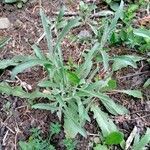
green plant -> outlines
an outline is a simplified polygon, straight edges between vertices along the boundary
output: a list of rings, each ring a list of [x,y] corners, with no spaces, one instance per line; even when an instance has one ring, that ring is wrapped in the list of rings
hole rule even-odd
[[[146,135],[144,135],[140,138],[139,134],[136,134],[135,138],[134,139],[134,143],[132,149],[135,150],[140,150],[145,149],[148,144],[150,144],[150,128],[147,128],[147,130],[145,134]]]
[[[132,3],[128,5],[124,11],[124,12],[121,18],[121,27],[116,29],[112,34],[110,37],[109,42],[114,45],[117,45],[124,44],[132,48],[137,49],[141,52],[147,52],[150,50],[149,46],[150,48],[149,36],[150,38],[149,30],[147,29],[142,28],[144,27],[138,28],[136,30],[135,26],[134,28],[132,27],[136,24],[134,23],[133,22],[134,17],[135,18],[137,10],[143,6],[144,4],[144,0],[142,0],[135,4]],[[112,7],[113,7],[112,3],[114,3],[115,2],[111,2],[109,5]],[[117,6],[115,5],[118,9],[118,4]]]
[[[67,150],[75,150],[76,143],[73,139],[67,138],[69,139],[65,139],[64,138],[63,143],[65,146]]]
[[[90,121],[89,111],[92,111],[97,122],[101,130],[104,137],[108,136],[109,134],[118,130],[116,126],[106,113],[99,107],[101,103],[107,110],[107,111],[113,115],[124,114],[128,112],[126,108],[114,102],[106,93],[112,91],[112,87],[114,90],[114,85],[110,84],[111,80],[111,75],[116,71],[124,67],[131,66],[135,68],[137,67],[136,62],[144,58],[142,58],[135,56],[131,56],[127,55],[123,56],[109,57],[109,56],[104,49],[108,39],[115,27],[119,18],[122,13],[123,9],[123,1],[122,1],[119,8],[116,13],[110,24],[106,22],[103,34],[100,41],[97,41],[92,45],[90,50],[86,50],[82,58],[82,63],[78,64],[74,64],[73,67],[68,65],[63,62],[61,47],[61,42],[71,29],[76,27],[80,25],[82,21],[80,17],[75,18],[68,21],[64,28],[59,28],[57,38],[54,44],[52,36],[52,30],[56,27],[47,18],[44,14],[43,10],[40,8],[40,13],[41,17],[48,48],[48,54],[44,55],[40,49],[36,44],[32,46],[36,55],[29,60],[18,62],[19,64],[12,71],[12,79],[14,79],[17,74],[22,72],[26,69],[30,67],[37,66],[43,66],[46,71],[47,71],[48,75],[46,79],[39,82],[37,90],[31,93],[27,93],[20,87],[11,87],[7,84],[3,83],[0,84],[0,92],[5,94],[17,96],[31,100],[42,97],[48,99],[50,103],[39,103],[32,105],[32,108],[37,109],[42,109],[49,110],[52,112],[56,112],[60,120],[64,117],[64,127],[66,134],[66,136],[71,138],[76,136],[79,132],[82,136],[87,137],[86,129],[85,131],[84,126],[86,121]],[[141,92],[136,90],[116,90],[113,92],[122,92],[141,99],[142,95]],[[103,64],[104,78],[100,78],[99,71],[99,64]],[[110,71],[110,67],[109,62],[113,62],[112,72]],[[63,17],[62,10],[59,15],[59,21]],[[44,88],[44,91],[39,90],[39,88]],[[1,64],[5,63],[3,60]]]
[[[16,3],[18,8],[22,8],[24,3],[25,3],[29,0],[4,0],[5,3],[11,4]]]
[[[113,145],[117,145],[121,144],[124,140],[124,138],[123,133],[119,132],[113,132],[111,133],[107,136],[104,138],[102,138],[102,142],[100,143],[96,143],[95,147],[94,145],[94,150],[107,150],[113,146]]]
[[[22,141],[21,142],[20,140],[19,145],[21,149],[22,150],[44,150],[42,149],[47,150],[55,150],[55,148],[51,143],[51,139],[53,135],[56,135],[60,133],[61,129],[60,130],[61,125],[57,122],[55,123],[51,123],[51,125],[50,125],[48,134],[49,136],[45,139],[42,138],[41,134],[41,130],[40,130],[37,128],[33,128],[30,130],[32,134],[27,141],[28,142]]]
[[[150,38],[150,34],[149,30],[140,28],[136,29],[135,29],[130,26],[131,27],[125,27],[121,29],[120,30],[119,28],[117,32],[113,32],[112,36],[110,38],[110,43],[114,45],[116,45],[123,44],[123,43],[130,47],[137,49],[141,52],[146,52],[150,51],[150,44],[149,40]]]
[[[139,150],[146,149],[148,145],[149,143],[150,145],[150,130],[148,127],[147,130],[145,134],[146,135],[144,135],[140,138],[139,132],[136,133],[135,136],[130,137],[130,141],[132,137],[134,140],[133,144],[131,145],[130,145],[131,143],[127,141],[125,141],[122,133],[120,132],[114,132],[110,133],[107,137],[103,139],[101,143],[96,143],[95,147],[94,145],[94,150],[108,150],[114,148],[111,146],[115,145],[118,145],[119,144],[121,149],[126,150],[124,149],[129,149],[129,147],[133,150]]]
[[[49,131],[50,129],[49,140],[50,142],[51,137],[56,134],[59,134],[61,130],[61,125],[58,123],[51,123],[50,127]]]
[[[27,142],[23,141],[20,141],[19,144],[21,150],[34,150],[32,149],[37,150],[44,150],[42,149],[47,150],[55,150],[54,146],[50,144],[51,143],[47,140],[43,140],[41,136],[41,132],[38,128],[34,128],[30,130],[32,131],[31,132],[32,134],[29,138]]]
[[[124,12],[124,16],[122,20],[125,24],[129,25],[135,16],[136,15],[136,11],[137,11],[139,7],[138,3],[136,4],[130,4],[128,8],[126,8],[126,10]]]

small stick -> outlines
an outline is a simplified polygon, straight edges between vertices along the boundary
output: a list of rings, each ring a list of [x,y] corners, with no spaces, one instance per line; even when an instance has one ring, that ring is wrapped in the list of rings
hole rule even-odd
[[[126,142],[125,149],[126,150],[128,150],[129,149],[132,142],[138,131],[138,128],[135,126],[131,133]]]
[[[114,14],[110,11],[109,10],[107,14],[104,14],[103,10],[102,12],[98,12],[91,15],[90,18],[92,19],[93,18],[97,18],[109,15],[113,15]],[[64,12],[64,16],[66,17],[79,16],[79,13],[73,12]],[[57,15],[60,13],[58,12],[53,12],[52,11],[53,15]]]
[[[121,79],[122,79],[131,77],[144,74],[149,73],[150,73],[150,71],[143,71],[145,72],[141,72],[133,74],[128,75],[121,77],[118,78]]]
[[[5,146],[6,144],[6,142],[5,144],[6,140],[9,130],[7,130],[5,136],[4,134],[3,143],[2,145]]]

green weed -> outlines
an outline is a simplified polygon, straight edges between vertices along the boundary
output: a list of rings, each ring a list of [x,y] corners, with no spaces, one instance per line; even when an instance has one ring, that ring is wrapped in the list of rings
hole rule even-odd
[[[60,120],[64,118],[64,126],[66,137],[70,138],[74,138],[78,133],[87,138],[87,133],[84,127],[85,124],[88,120],[90,122],[89,112],[92,112],[96,121],[100,128],[104,137],[107,137],[110,133],[115,132],[119,132],[116,126],[110,118],[108,114],[101,110],[101,106],[105,107],[108,112],[113,115],[120,115],[124,114],[128,112],[128,110],[122,106],[114,102],[107,94],[108,92],[112,92],[117,88],[113,81],[111,77],[114,72],[120,69],[128,66],[132,66],[133,68],[137,68],[136,62],[142,60],[143,58],[136,56],[125,55],[121,56],[110,57],[105,50],[106,45],[108,40],[115,28],[118,20],[122,16],[123,8],[123,0],[121,3],[111,22],[105,21],[105,24],[103,26],[103,33],[99,40],[94,40],[90,45],[89,49],[85,49],[83,55],[81,56],[82,62],[78,64],[74,63],[73,67],[68,65],[64,63],[62,54],[61,43],[68,34],[72,28],[76,28],[83,23],[82,17],[77,17],[73,19],[67,21],[64,25],[60,26],[59,25],[63,20],[64,12],[62,8],[59,15],[54,24],[46,17],[42,9],[40,9],[40,14],[41,18],[48,49],[48,53],[44,54],[36,44],[32,46],[32,47],[36,55],[29,59],[25,57],[26,59],[18,61],[12,59],[4,61],[0,61],[0,69],[3,69],[14,63],[13,66],[17,66],[12,70],[12,79],[16,78],[17,74],[21,73],[26,69],[35,66],[42,66],[47,72],[47,76],[45,80],[40,81],[36,90],[30,93],[25,92],[21,87],[12,87],[5,83],[0,83],[0,93],[4,93],[8,95],[16,96],[30,100],[41,98],[49,99],[49,103],[34,103],[32,106],[33,109],[42,109],[51,111],[52,113],[55,112]],[[142,98],[141,92],[137,90],[115,90],[117,92],[127,94],[133,96],[137,98]],[[53,39],[52,32],[55,28],[58,36]],[[103,68],[99,68],[100,64],[102,64]],[[103,70],[102,74],[101,75],[100,70]],[[110,62],[113,66],[111,68]],[[42,87],[43,91],[40,90]],[[58,26],[60,27],[58,30]]]
[[[148,145],[150,142],[150,130],[148,127],[147,130],[144,136],[140,137],[139,132],[135,133],[135,135],[131,135],[133,136],[131,138],[130,136],[130,141],[131,139],[132,138],[133,142],[133,144],[131,144],[129,140],[125,141],[124,138],[123,134],[120,132],[114,132],[110,133],[107,137],[103,139],[101,143],[96,143],[95,147],[94,145],[94,150],[108,150],[112,149],[113,150],[114,148],[113,146],[117,145],[119,146],[120,144],[120,148],[124,150],[127,149],[137,150],[146,149]],[[130,133],[133,134],[134,134],[134,133]]]
[[[23,7],[23,3],[24,4],[29,0],[4,0],[5,3],[10,4],[14,4],[15,3],[16,4],[18,8],[22,8]]]
[[[46,139],[45,141],[41,136],[41,132],[38,128],[34,128],[30,130],[32,131],[31,132],[32,134],[29,138],[27,142],[24,141],[20,141],[19,144],[21,150],[34,150],[32,149],[37,150],[55,150],[54,146],[49,143],[51,142]]]

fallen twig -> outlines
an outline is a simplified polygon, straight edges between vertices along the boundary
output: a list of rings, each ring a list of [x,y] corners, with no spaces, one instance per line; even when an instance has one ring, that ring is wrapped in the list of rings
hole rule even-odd
[[[125,150],[128,150],[129,149],[132,142],[138,131],[138,128],[135,126],[130,135],[126,141]]]
[[[140,72],[133,74],[125,75],[127,76],[118,77],[118,79],[130,78],[131,77],[144,74],[150,73],[150,71],[143,71],[145,72]]]
[[[91,15],[90,16],[91,19],[94,18],[104,17],[109,15],[113,15],[114,13],[113,12],[108,10],[103,10],[105,11],[102,11],[95,13]],[[79,16],[80,14],[76,12],[64,12],[64,16],[67,17]],[[53,12],[52,11],[53,15],[57,15],[60,13],[58,12]]]

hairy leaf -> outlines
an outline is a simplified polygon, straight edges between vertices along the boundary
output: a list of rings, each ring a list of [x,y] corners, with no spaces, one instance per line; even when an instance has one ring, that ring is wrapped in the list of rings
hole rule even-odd
[[[22,72],[26,69],[31,67],[39,65],[43,65],[44,66],[46,64],[51,64],[49,61],[37,59],[33,59],[29,61],[28,61],[17,66],[12,70],[12,78],[14,79],[17,74]]]
[[[43,28],[44,28],[44,32],[46,37],[48,49],[50,54],[53,55],[53,50],[52,39],[51,26],[50,22],[44,13],[42,9],[40,9],[40,14],[42,22]]]
[[[57,110],[59,108],[57,107],[56,106],[57,103],[37,103],[39,104],[35,104],[31,107],[34,109],[40,109],[45,110],[49,110],[53,112]]]
[[[134,34],[141,37],[150,39],[150,30],[144,29],[134,29],[133,32]]]
[[[118,56],[113,58],[114,63],[113,63],[112,67],[114,72],[115,71],[116,71],[120,69],[128,66],[132,66],[133,68],[137,68],[136,61],[138,61],[143,58],[139,58],[138,55],[136,60],[136,56],[132,57],[131,57],[127,55],[121,55],[123,56]]]
[[[142,98],[142,95],[141,91],[137,90],[116,90],[117,92],[124,93],[137,98]]]
[[[91,109],[94,113],[94,117],[96,120],[102,132],[104,137],[108,136],[109,134],[115,131],[117,131],[117,127],[116,126],[113,122],[108,116],[107,114],[102,111],[101,111],[99,107],[95,105],[92,105]]]
[[[36,55],[39,59],[45,59],[45,57],[42,53],[40,48],[35,44],[32,46],[32,48],[34,51]]]
[[[85,94],[85,95],[89,95],[90,96],[99,98],[109,112],[114,115],[120,114],[124,114],[128,112],[128,110],[122,106],[115,103],[110,97],[103,93],[99,93],[101,92],[97,93],[92,91],[82,90],[81,89],[79,90]]]

